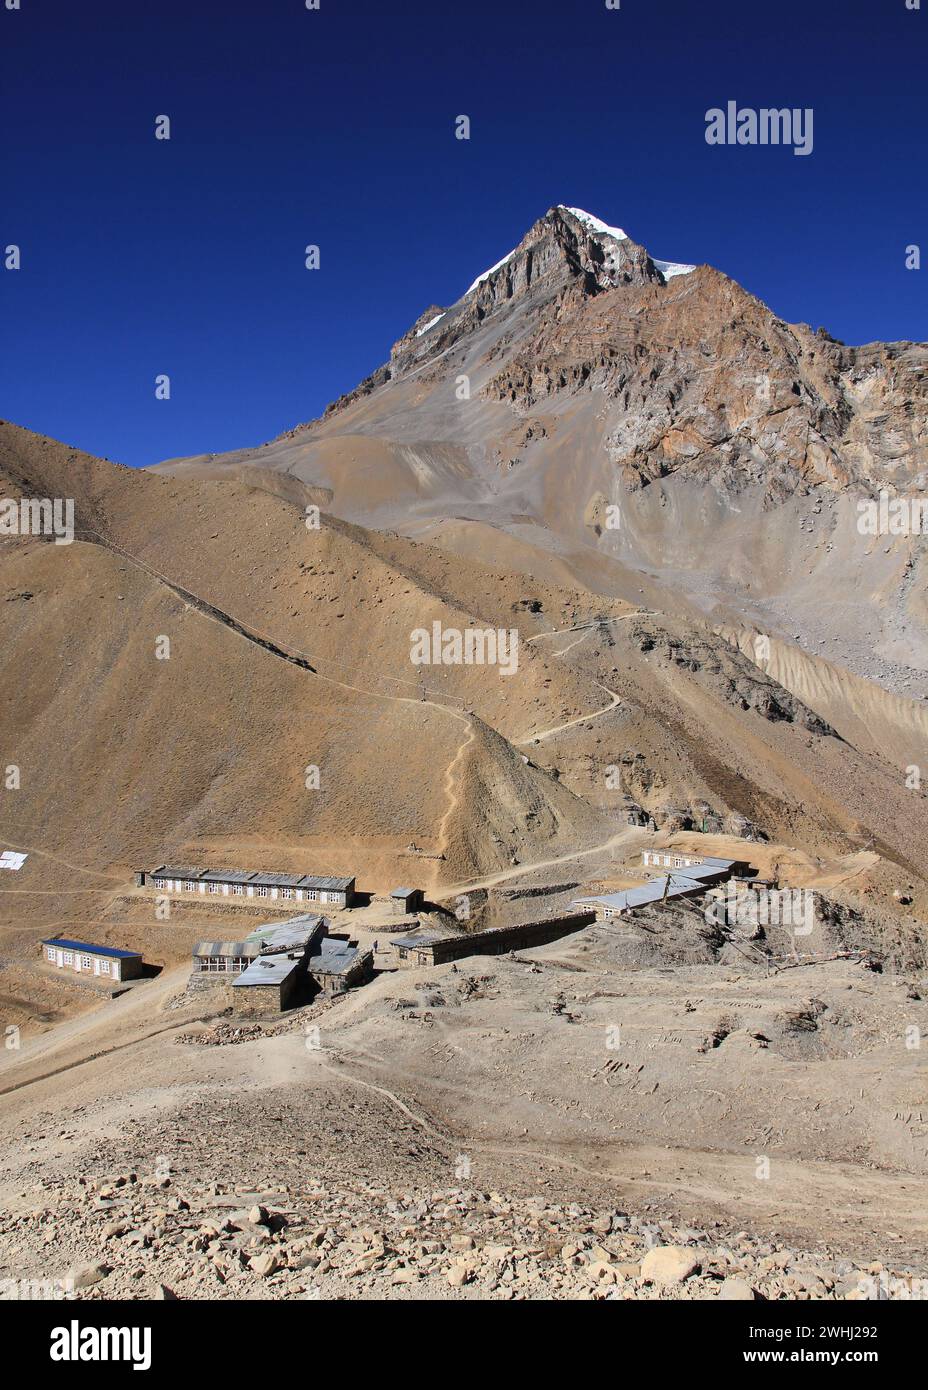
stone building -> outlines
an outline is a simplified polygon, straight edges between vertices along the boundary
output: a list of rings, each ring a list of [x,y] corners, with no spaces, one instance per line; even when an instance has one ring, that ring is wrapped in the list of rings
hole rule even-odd
[[[423,903],[423,890],[403,887],[394,889],[391,893],[390,897],[393,913],[399,916],[408,915],[421,910]]]
[[[400,966],[437,965],[471,956],[504,954],[515,949],[526,949],[556,941],[593,923],[596,919],[596,910],[583,909],[508,927],[492,928],[482,932],[445,936],[429,933],[401,937],[392,941]]]
[[[299,952],[285,952],[279,954],[258,957],[249,964],[247,968],[232,981],[234,991],[233,1004],[235,1014],[243,1016],[265,1016],[282,1012],[303,1002],[306,983],[306,955]]]
[[[332,998],[368,981],[373,975],[373,952],[358,950],[357,943],[341,936],[330,936],[327,920],[320,915],[306,914],[279,922],[264,923],[243,942],[202,942],[194,949],[192,983],[198,985],[208,980],[231,985],[233,1010],[238,1016],[267,1017],[310,1002],[318,992]]]
[[[362,951],[352,942],[336,937],[327,937],[321,941],[319,950],[309,958],[307,969],[312,980],[326,996],[333,997],[344,993],[351,988],[368,982],[373,976],[373,951]]]

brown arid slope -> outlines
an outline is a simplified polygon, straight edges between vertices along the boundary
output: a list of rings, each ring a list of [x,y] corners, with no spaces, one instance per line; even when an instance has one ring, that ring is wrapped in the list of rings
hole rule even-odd
[[[152,1296],[164,1282],[186,1297],[716,1297],[729,1275],[750,1298],[860,1297],[863,1277],[926,1273],[924,1054],[928,819],[918,771],[927,768],[925,583],[919,538],[860,536],[855,503],[878,487],[918,494],[925,465],[925,347],[901,343],[852,348],[783,321],[717,271],[656,261],[636,242],[573,209],[555,208],[453,307],[426,309],[380,369],[316,420],[261,447],[132,471],[0,423],[0,496],[75,500],[74,544],[26,534],[0,536],[0,847],[28,855],[20,871],[0,873],[0,1021],[17,1035],[0,1062],[5,1141],[0,1154],[0,1275],[56,1279],[94,1262],[84,1295]],[[183,901],[165,920],[131,871],[165,861],[356,875],[360,892],[381,895],[335,923],[377,951],[378,978],[346,999],[247,1026],[230,1019],[227,993],[185,990],[191,943],[252,931],[261,906]],[[599,923],[546,947],[429,969],[395,970],[384,893],[401,882],[427,890],[426,926],[461,930],[447,910],[468,897],[470,930],[566,909],[577,897],[642,883],[641,849],[658,845],[726,856],[829,900],[813,940],[717,923],[693,900]],[[54,933],[139,949],[158,974],[111,1000],[42,966],[36,945]],[[412,663],[414,632],[515,631],[518,666]],[[654,1239],[673,1243],[689,1272],[667,1288],[646,1274]]]
[[[867,890],[893,911],[893,894],[926,904],[921,868],[928,849],[923,797],[908,790],[892,755],[852,726],[834,728],[728,640],[701,623],[594,594],[559,571],[543,579],[389,533],[371,532],[323,513],[319,530],[306,527],[304,486],[292,478],[276,491],[250,482],[157,476],[119,468],[11,426],[2,427],[2,484],[6,495],[75,497],[76,541],[60,547],[38,537],[7,537],[0,552],[0,620],[6,660],[0,673],[6,765],[19,767],[21,787],[3,792],[2,845],[29,853],[25,867],[0,885],[8,949],[6,995],[18,1018],[56,1007],[49,982],[17,973],[46,932],[99,935],[105,919],[112,942],[148,950],[161,965],[183,958],[193,937],[152,924],[150,903],[106,917],[108,905],[128,888],[132,869],[170,861],[357,874],[360,888],[381,891],[412,878],[433,893],[608,846],[622,827],[628,798],[665,826],[739,817],[765,836],[827,857],[872,846],[883,867]],[[485,665],[412,666],[409,634],[434,622],[465,631],[471,624],[519,631],[519,669],[508,677]],[[319,768],[319,788],[306,788],[307,768]]]

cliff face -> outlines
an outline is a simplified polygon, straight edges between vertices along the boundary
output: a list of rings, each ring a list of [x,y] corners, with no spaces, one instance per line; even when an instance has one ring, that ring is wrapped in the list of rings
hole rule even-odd
[[[928,345],[903,342],[847,346],[803,324],[792,325],[718,270],[660,260],[626,234],[577,209],[558,206],[537,221],[514,250],[481,275],[455,305],[425,309],[379,369],[315,420],[260,449],[162,465],[174,472],[210,470],[213,477],[260,467],[262,480],[281,473],[323,490],[333,512],[371,527],[393,529],[485,558],[500,548],[533,574],[563,571],[600,593],[701,614],[801,641],[805,648],[904,694],[928,694],[928,593],[918,535],[867,536],[858,528],[859,504],[882,490],[918,497],[928,483]]]
[[[903,343],[846,347],[821,330],[788,325],[727,277],[714,270],[654,260],[641,244],[580,211],[557,206],[537,222],[514,250],[448,309],[430,306],[394,346],[389,362],[328,409],[325,419],[330,424],[361,398],[412,376],[439,389],[452,365],[490,371],[478,391],[522,418],[538,412],[557,415],[594,396],[603,421],[602,448],[624,486],[638,487],[677,471],[732,491],[758,483],[779,497],[799,485],[906,485],[928,468],[928,347]]]

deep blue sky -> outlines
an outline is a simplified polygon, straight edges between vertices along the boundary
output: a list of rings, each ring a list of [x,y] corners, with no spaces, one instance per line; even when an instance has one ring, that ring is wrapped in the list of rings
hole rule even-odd
[[[11,13],[0,2],[0,245],[21,244],[24,269],[0,274],[4,417],[133,466],[256,443],[310,417],[386,359],[390,346],[430,303],[450,304],[555,202],[579,206],[625,229],[659,258],[713,263],[790,319],[822,325],[847,342],[928,337],[928,217],[924,97],[928,55],[928,0],[914,13],[899,0],[627,0],[615,12],[596,0],[326,0],[317,13],[295,0],[25,0]],[[784,148],[709,148],[704,139],[706,109],[733,99],[743,106],[813,106],[815,151],[805,159]],[[453,139],[453,118],[465,112],[473,121],[470,143]],[[154,377],[164,371],[172,377],[173,400],[155,401]],[[154,119],[163,112],[173,119],[172,141],[154,140]],[[906,271],[904,247],[920,243],[926,268]],[[304,270],[303,248],[321,245],[322,270]]]

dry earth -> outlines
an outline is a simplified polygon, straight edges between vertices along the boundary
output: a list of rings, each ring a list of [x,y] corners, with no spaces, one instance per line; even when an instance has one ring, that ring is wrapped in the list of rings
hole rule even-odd
[[[926,462],[926,346],[912,343],[847,346],[777,316],[709,266],[670,277],[631,239],[609,241],[568,209],[554,208],[472,295],[421,315],[382,368],[316,420],[263,446],[131,472],[10,424],[0,424],[0,493],[11,498],[74,498],[76,540],[0,536],[0,847],[28,855],[21,871],[0,873],[0,1107],[0,1279],[74,1281],[77,1296],[280,1297],[859,1297],[880,1288],[906,1298],[928,1262],[922,1190],[928,1164],[924,1063],[928,818],[918,770],[928,765],[924,554],[920,537],[862,537],[856,503],[880,489],[921,492]],[[338,1006],[237,1030],[224,1015],[228,1000],[184,993],[191,943],[253,929],[257,909],[183,903],[165,920],[132,872],[165,861],[355,875],[370,904],[343,921],[365,946],[388,939],[384,894],[400,882],[427,890],[430,926],[457,929],[447,909],[467,895],[474,927],[511,921],[641,879],[640,849],[656,841],[750,860],[761,874],[829,895],[829,927],[810,944],[716,929],[694,906],[650,911],[520,955],[399,973],[381,948],[378,980]],[[143,950],[153,975],[112,1000],[41,966],[37,943],[52,932]],[[411,663],[411,633],[432,627],[516,631],[519,669]],[[626,824],[632,804],[660,833]]]

